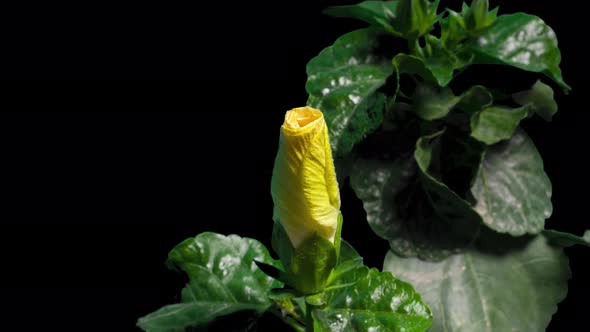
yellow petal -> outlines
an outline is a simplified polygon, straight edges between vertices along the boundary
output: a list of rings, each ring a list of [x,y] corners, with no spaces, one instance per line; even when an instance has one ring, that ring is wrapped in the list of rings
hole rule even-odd
[[[340,205],[340,199],[337,181],[329,142],[328,129],[322,114],[319,110],[309,107],[302,107],[286,112],[285,121],[281,129],[280,143],[274,167],[271,188],[274,205],[274,219],[283,225],[292,243],[296,248],[308,236],[315,233],[333,242],[337,226],[337,222]]]

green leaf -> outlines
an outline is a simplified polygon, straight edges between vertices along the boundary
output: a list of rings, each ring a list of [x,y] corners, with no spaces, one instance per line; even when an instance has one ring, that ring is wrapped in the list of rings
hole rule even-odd
[[[345,241],[341,241],[341,252],[338,263],[330,275],[327,285],[327,290],[347,286],[354,284],[357,280],[350,282],[346,281],[345,276],[351,273],[361,277],[369,271],[366,268],[363,264],[363,259],[349,243]]]
[[[308,105],[320,109],[323,113],[329,129],[332,152],[337,158],[347,155],[358,142],[381,125],[385,104],[385,95],[376,92],[393,72],[393,68],[387,58],[380,55],[375,51],[379,46],[379,33],[374,29],[368,28],[354,31],[344,35],[337,39],[333,45],[323,50],[307,64],[307,78],[306,89],[309,94]]]
[[[306,298],[306,302],[322,306],[312,310],[315,332],[330,331],[377,331],[383,328],[388,331],[402,331],[405,327],[407,331],[423,331],[430,325],[431,317],[428,307],[422,303],[419,295],[413,290],[412,286],[396,279],[390,273],[380,273],[374,269],[370,270],[363,264],[363,259],[347,241],[342,241],[341,253],[338,264],[330,277],[330,285],[324,292]]]
[[[376,27],[381,28],[395,35],[399,35],[399,32],[395,31],[390,22],[396,15],[399,0],[395,0],[393,1],[367,1],[353,5],[337,6],[327,8],[323,13],[336,17],[340,17],[355,18],[366,22]]]
[[[500,64],[513,66],[527,71],[543,73],[552,79],[566,91],[571,89],[563,80],[559,66],[561,60],[561,56],[555,32],[541,19],[537,16],[521,13],[499,16],[495,24],[480,35],[472,40],[468,50],[475,55],[473,63],[484,64]]]
[[[471,190],[476,202],[475,209],[481,216],[488,227],[500,233],[507,233],[517,236],[528,233],[533,234],[539,233],[543,229],[545,220],[551,215],[552,211],[551,195],[552,189],[551,183],[543,168],[543,162],[531,139],[522,130],[518,130],[511,139],[489,147],[485,152]]]
[[[237,303],[232,303],[204,302],[200,301],[199,302],[172,304],[164,307],[138,320],[138,326],[144,330],[150,332],[185,331],[186,328],[206,324],[219,317],[231,314],[240,311],[252,310],[260,312],[265,310],[269,306],[264,305]]]
[[[413,100],[412,106],[415,113],[422,118],[426,120],[433,120],[445,117],[460,100],[460,98],[454,95],[450,88],[440,88],[425,84],[419,84],[416,88],[412,98]]]
[[[511,139],[521,120],[528,116],[529,107],[525,106],[518,108],[512,108],[500,106],[493,106],[484,109],[472,115],[470,123],[471,131],[471,136],[480,141],[489,145],[497,143],[504,140]]]
[[[403,256],[416,256],[429,260],[439,260],[463,248],[471,243],[480,224],[462,216],[456,217],[457,213],[452,209],[458,209],[462,213],[463,202],[449,189],[426,179],[430,193],[426,191],[420,180],[420,175],[412,156],[405,155],[393,160],[380,160],[360,159],[355,162],[349,183],[357,196],[363,203],[369,225],[377,235],[389,241],[392,250]],[[433,197],[438,200],[436,207],[432,205]],[[478,216],[471,211],[472,216]]]
[[[575,245],[581,245],[590,247],[590,230],[586,231],[583,237],[576,236],[570,233],[556,231],[554,230],[543,230],[543,234],[548,238],[551,243],[564,247],[569,247]]]
[[[468,58],[460,58],[453,52],[445,48],[441,40],[431,35],[425,37],[426,41],[426,45],[423,51],[424,59],[426,65],[433,73],[438,80],[441,87],[445,86],[454,78],[454,70],[464,67],[469,64],[471,60]]]
[[[457,105],[458,108],[470,114],[474,113],[490,106],[491,106],[494,99],[491,92],[485,87],[480,85],[472,86],[472,87],[462,94],[459,102]]]
[[[530,90],[517,93],[512,96],[515,102],[524,106],[530,106],[532,110],[546,121],[551,121],[552,117],[558,110],[558,106],[554,98],[554,92],[552,88],[538,80],[532,87]]]
[[[166,306],[157,311],[139,319],[138,326],[147,331],[172,331],[205,324],[221,316],[244,310],[265,311],[270,305],[267,295],[270,289],[280,287],[281,283],[264,274],[254,262],[258,261],[279,268],[278,264],[270,256],[266,248],[258,241],[233,235],[225,236],[218,234],[207,232],[184,241],[178,245],[170,252],[168,260],[169,266],[177,266],[188,274],[190,281],[182,292],[182,303]]]
[[[434,75],[432,73],[426,66],[423,59],[417,56],[400,53],[395,56],[392,61],[398,79],[397,80],[399,83],[399,77],[403,74],[408,74],[412,75],[417,74],[425,80],[429,82],[438,82]]]
[[[312,316],[315,321],[314,328],[315,332],[328,331],[373,331],[383,327],[388,331],[400,331],[405,328],[409,331],[424,331],[430,323],[431,317],[427,307],[422,303],[418,294],[414,292],[411,286],[396,279],[388,273],[384,274],[367,268],[363,263],[363,259],[349,243],[342,241],[339,260],[330,277],[329,286],[322,292],[305,297],[306,304],[313,306]]]
[[[434,321],[429,332],[514,331],[544,331],[557,308],[557,303],[564,299],[567,293],[567,281],[570,276],[568,260],[560,248],[549,246],[544,236],[539,236],[529,241],[519,237],[520,247],[507,252],[473,249],[436,263],[423,261],[415,258],[400,258],[390,251],[385,257],[384,270],[389,271],[401,279],[413,284],[433,311]],[[502,242],[495,242],[496,249],[502,246]]]
[[[351,285],[325,292],[327,304],[324,308],[312,310],[312,315],[314,322],[314,331],[319,332],[358,331],[395,331],[418,332],[425,331],[431,324],[432,318],[429,308],[423,303],[419,295],[410,284],[398,280],[390,273],[379,272],[375,269],[367,270],[365,266],[364,269],[355,269],[340,277],[344,284]],[[360,270],[366,270],[361,275]]]
[[[440,180],[433,176],[430,171],[433,167],[440,168],[440,166],[433,163],[433,147],[432,140],[437,138],[444,133],[441,131],[430,135],[421,137],[417,142],[414,157],[418,165],[421,182],[426,192],[428,198],[434,209],[437,216],[442,219],[448,224],[446,234],[453,234],[453,238],[454,242],[464,244],[473,240],[478,234],[480,225],[482,221],[479,215],[473,209],[469,203],[463,199]],[[440,164],[440,160],[436,162]]]
[[[453,60],[451,57],[441,53],[434,55],[425,59],[412,55],[400,53],[393,58],[392,62],[396,72],[399,83],[399,77],[403,74],[418,75],[425,81],[445,88],[452,79],[455,66]]]

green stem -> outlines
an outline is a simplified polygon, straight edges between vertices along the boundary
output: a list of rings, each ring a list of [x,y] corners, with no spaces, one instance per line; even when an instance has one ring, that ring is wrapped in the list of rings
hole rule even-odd
[[[306,317],[305,328],[305,332],[313,332],[314,330],[313,323],[312,311],[316,307],[308,303],[306,303]]]
[[[284,323],[288,325],[292,328],[297,332],[306,332],[306,329],[295,319],[291,317],[287,316],[283,316],[280,311],[275,308],[273,308],[269,310],[269,311],[284,322]]]
[[[286,318],[282,320],[288,325],[292,327],[296,332],[304,332],[306,331],[304,327],[295,320],[289,317],[286,317]]]
[[[423,50],[422,49],[419,44],[419,40],[418,38],[414,38],[412,39],[408,39],[408,48],[410,49],[410,53],[413,55],[424,58]]]
[[[424,38],[425,48],[427,56],[432,56],[432,47],[428,40],[428,39],[430,36],[431,35],[426,35]]]

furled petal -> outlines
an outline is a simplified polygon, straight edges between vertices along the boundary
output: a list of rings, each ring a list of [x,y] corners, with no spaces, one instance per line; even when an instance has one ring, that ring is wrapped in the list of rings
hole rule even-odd
[[[334,166],[329,142],[328,129],[322,114],[319,110],[309,107],[302,107],[286,112],[285,121],[281,129],[280,142],[272,177],[271,192],[274,203],[274,219],[282,224],[295,248],[309,235],[315,233],[333,242],[337,226],[337,222],[340,205],[340,199]]]

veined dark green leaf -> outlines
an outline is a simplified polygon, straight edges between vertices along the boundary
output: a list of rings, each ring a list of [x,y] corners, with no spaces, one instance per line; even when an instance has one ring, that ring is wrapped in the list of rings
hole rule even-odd
[[[525,106],[530,106],[534,112],[540,116],[546,121],[551,121],[552,117],[558,110],[558,106],[554,98],[554,92],[552,88],[538,80],[532,87],[530,90],[520,92],[513,95],[513,100],[519,104]]]
[[[471,243],[479,224],[464,216],[479,217],[473,211],[465,215],[458,215],[464,212],[464,202],[445,186],[426,179],[428,186],[422,186],[418,169],[412,157],[406,155],[391,161],[360,159],[355,162],[350,180],[351,187],[362,202],[367,215],[367,221],[376,234],[389,241],[392,250],[403,256],[416,256],[429,260],[439,260],[463,248]]]
[[[563,79],[559,65],[561,60],[561,56],[555,32],[539,17],[523,13],[498,16],[494,25],[472,40],[469,49],[475,56],[473,63],[486,64],[500,64],[513,66],[528,71],[544,73],[562,87],[566,91],[571,89]]]
[[[314,321],[314,331],[318,332],[359,331],[397,331],[418,332],[425,331],[431,323],[432,317],[428,308],[422,301],[419,294],[415,292],[412,286],[397,279],[389,273],[378,272],[375,268],[370,270],[362,264],[362,259],[351,246],[343,242],[340,265],[335,269],[334,282],[339,287],[331,287],[322,296],[326,304],[324,308],[313,310],[312,314]]]
[[[445,221],[447,229],[445,233],[452,239],[459,249],[474,240],[478,233],[481,222],[481,218],[468,202],[463,199],[440,180],[431,174],[433,151],[432,140],[443,134],[442,131],[431,135],[421,137],[417,142],[414,157],[418,165],[419,172],[422,185],[433,208],[437,216],[441,219]]]
[[[471,131],[471,136],[480,141],[489,145],[494,144],[512,137],[520,122],[523,119],[529,114],[530,106],[525,106],[517,108],[512,108],[500,106],[493,106],[484,109],[472,115],[470,123]]]
[[[364,21],[374,26],[382,29],[395,35],[399,35],[399,32],[395,31],[390,21],[396,16],[396,12],[399,0],[395,0],[393,1],[365,1],[354,5],[336,6],[328,8],[323,12],[331,16],[354,18]]]
[[[586,231],[583,237],[577,236],[570,233],[563,232],[552,230],[543,230],[543,234],[548,238],[551,243],[555,244],[560,246],[567,247],[575,245],[581,245],[590,247],[590,230]]]
[[[266,310],[271,305],[266,294],[273,288],[280,287],[281,283],[264,274],[254,262],[259,261],[269,265],[279,266],[270,256],[266,248],[258,241],[233,235],[226,236],[208,232],[186,240],[179,244],[170,252],[168,262],[170,266],[178,266],[188,274],[190,281],[182,292],[182,303],[170,305],[139,319],[138,326],[147,331],[174,331],[205,324],[221,316],[244,310],[253,310],[259,312]]]
[[[534,234],[541,232],[545,221],[552,213],[551,195],[552,191],[551,183],[543,168],[543,161],[532,141],[523,130],[518,130],[511,139],[488,147],[481,162],[476,178],[471,189],[473,195],[476,201],[475,209],[481,216],[487,226],[498,232],[519,236],[527,233]]]
[[[552,316],[557,311],[557,303],[564,299],[567,293],[567,281],[570,276],[568,260],[560,248],[550,246],[542,235],[527,242],[525,238],[516,239],[522,242],[520,248],[512,248],[507,252],[497,252],[473,248],[461,254],[451,256],[440,262],[428,262],[413,258],[401,258],[390,252],[385,256],[384,271],[390,271],[399,278],[413,284],[433,311],[434,321],[430,332],[515,331],[544,331]]]
[[[386,97],[382,94],[376,92],[393,72],[393,68],[388,58],[382,56],[375,52],[379,42],[378,37],[379,33],[373,27],[354,31],[344,35],[337,39],[333,45],[325,49],[307,64],[307,78],[306,89],[309,94],[308,105],[320,109],[323,113],[329,129],[332,152],[337,157],[342,157],[348,154],[356,143],[362,140],[365,136],[378,128],[382,123]]]

